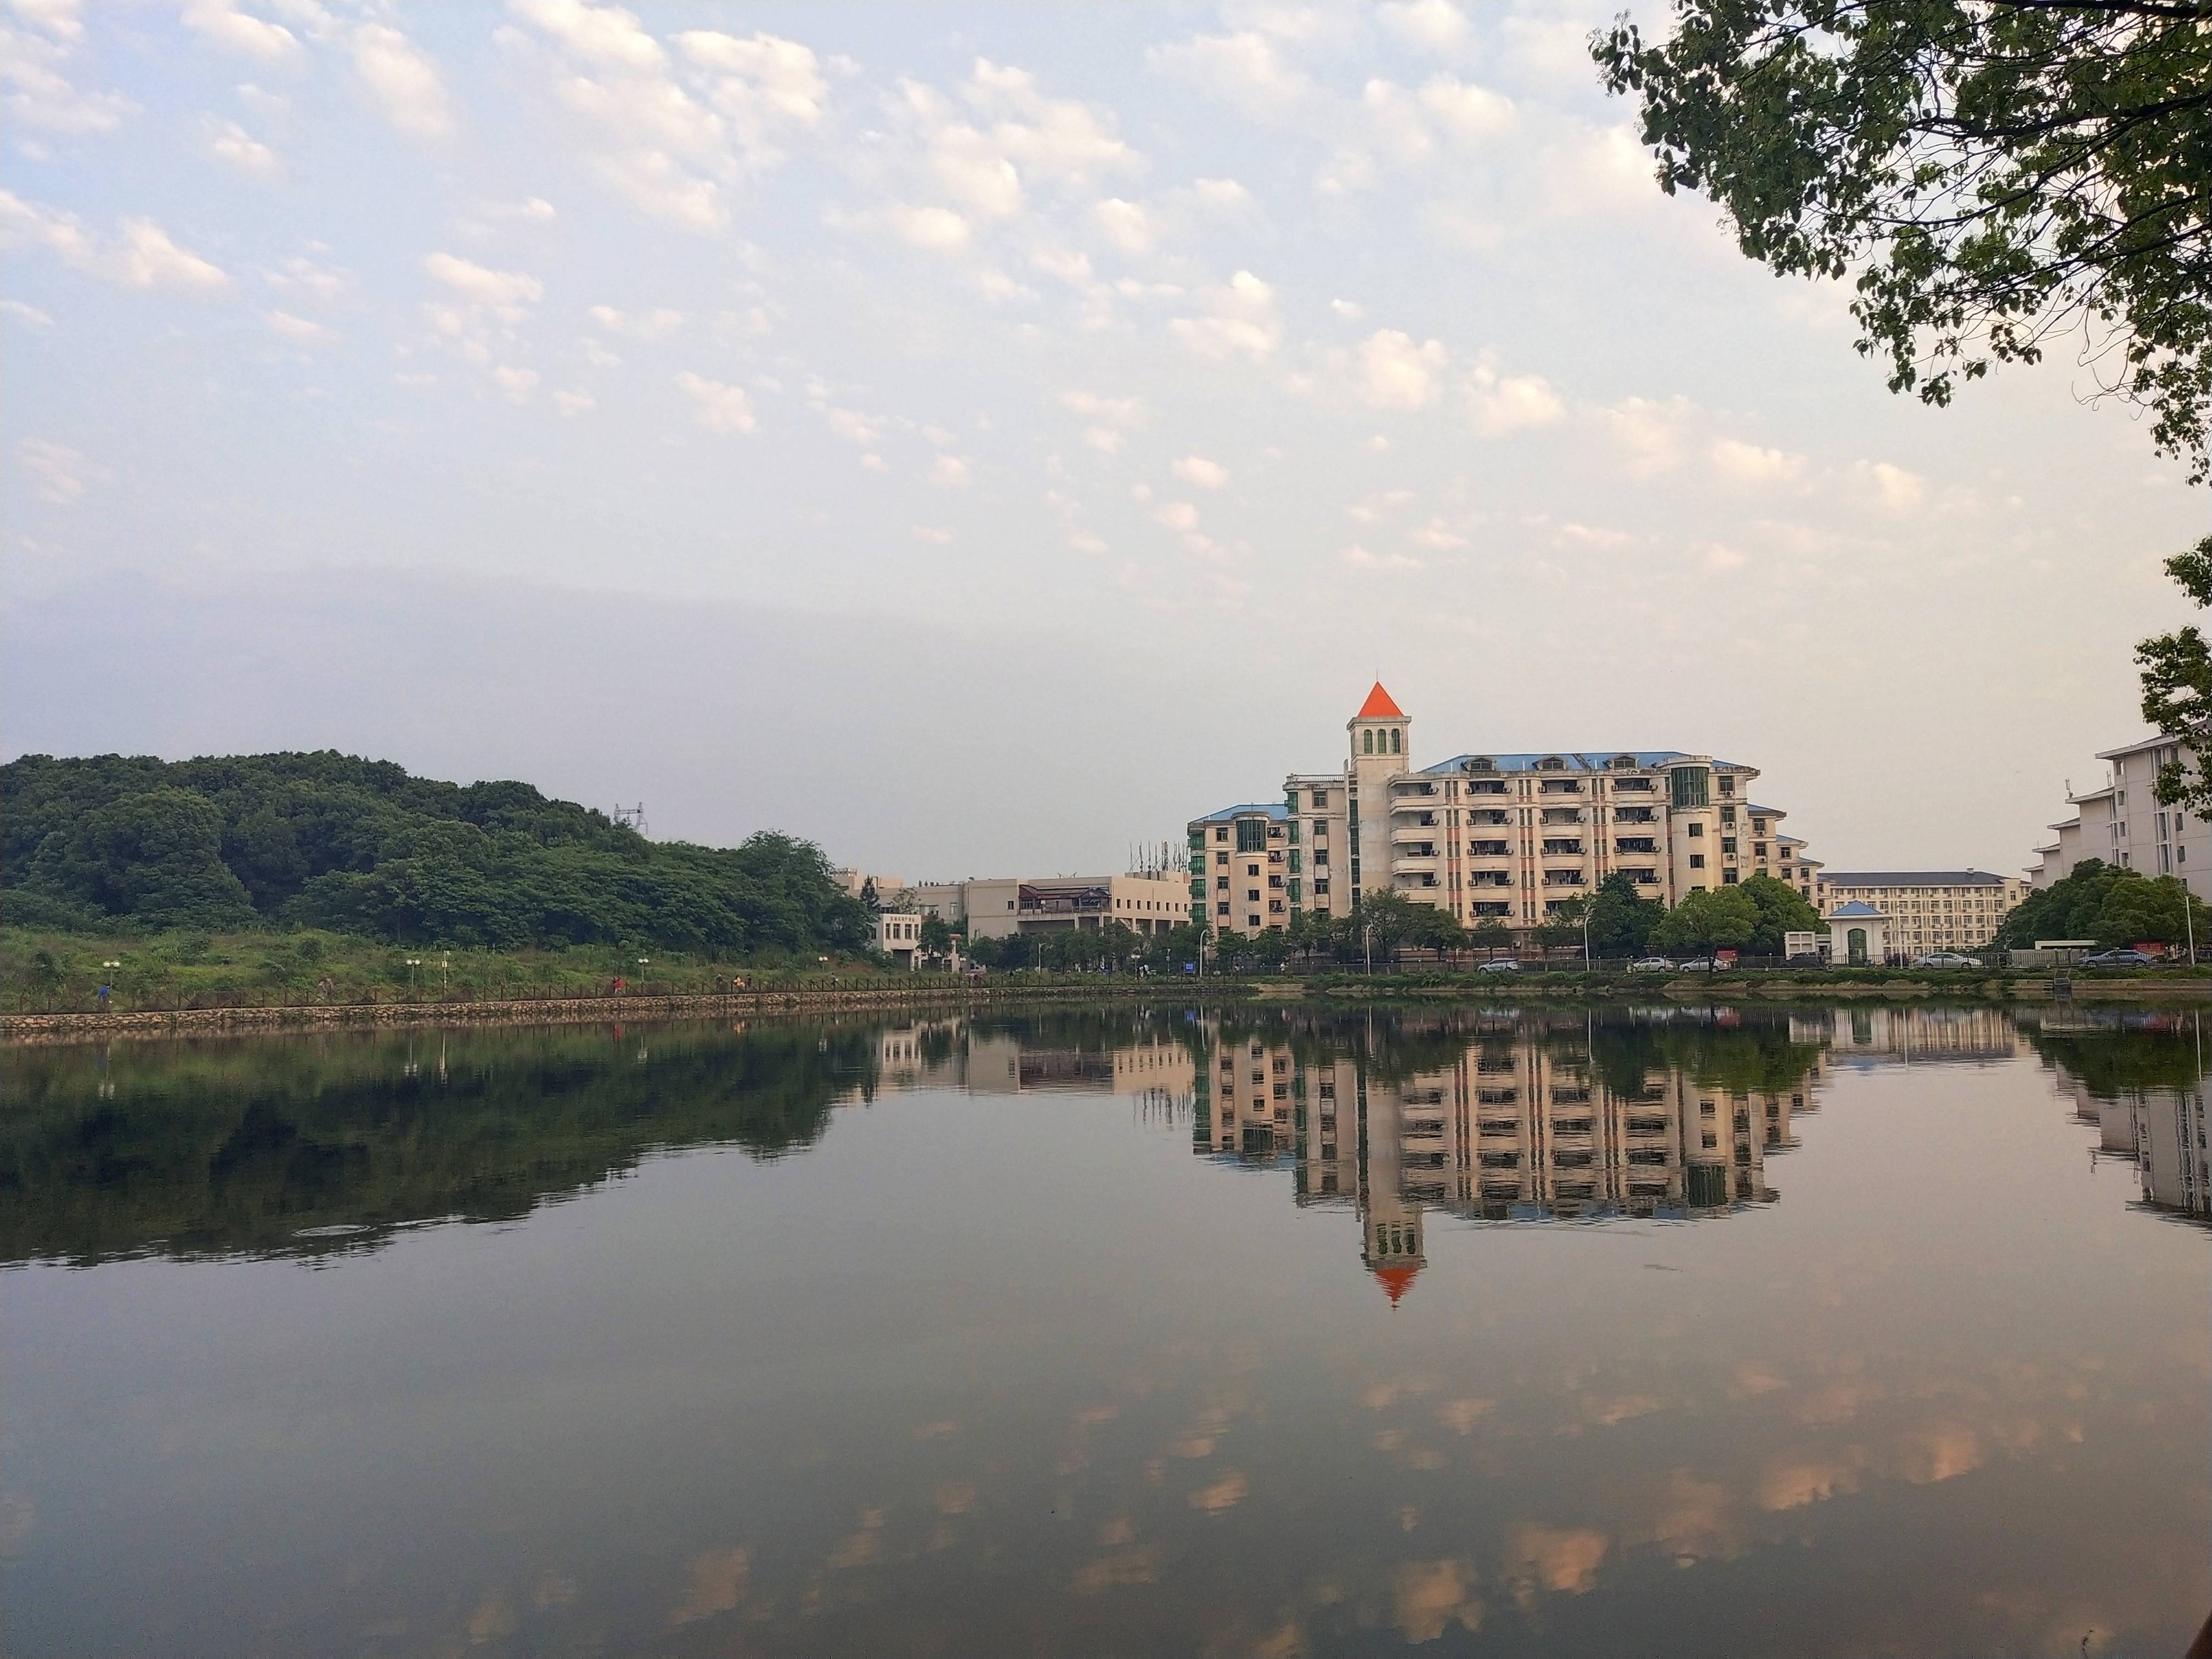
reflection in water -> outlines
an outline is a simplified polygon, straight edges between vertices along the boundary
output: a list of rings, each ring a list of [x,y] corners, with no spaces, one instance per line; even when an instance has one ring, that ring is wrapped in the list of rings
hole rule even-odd
[[[1396,1301],[1423,1263],[1428,1212],[1487,1222],[1709,1218],[1778,1200],[1768,1162],[1788,1153],[1831,1068],[2039,1057],[2098,1137],[2099,1156],[2132,1164],[2145,1206],[2203,1222],[2211,1217],[2199,1015],[2009,1013],[1993,1008],[1857,1007],[1790,1011],[1662,1008],[1364,1016],[1123,1009],[923,1021],[393,1034],[19,1049],[10,1055],[0,1133],[0,1261],[94,1261],[131,1255],[336,1255],[376,1248],[398,1228],[442,1220],[507,1221],[626,1175],[646,1156],[695,1146],[732,1146],[766,1160],[818,1142],[836,1109],[918,1088],[988,1096],[1073,1091],[1126,1096],[1147,1114],[1188,1119],[1198,1153],[1287,1169],[1297,1203],[1356,1211],[1366,1261]]]
[[[2203,1616],[2209,1494],[2195,1474],[2212,1358],[2200,1296],[2203,1236],[2135,1212],[2203,1218],[2202,1058],[2193,1018],[1875,1007],[1656,1007],[1594,1010],[1090,1009],[988,1018],[328,1036],[12,1051],[0,1133],[0,1288],[8,1299],[9,1441],[0,1526],[11,1650],[109,1654],[1346,1653],[2091,1653],[2173,1650]]]

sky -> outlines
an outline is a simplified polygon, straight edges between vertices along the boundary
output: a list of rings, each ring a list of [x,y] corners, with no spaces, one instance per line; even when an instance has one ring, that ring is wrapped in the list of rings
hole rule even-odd
[[[1617,0],[1412,0],[1370,7],[338,3],[337,0],[0,0],[0,749],[186,755],[335,746],[455,780],[514,776],[595,805],[643,802],[653,834],[726,844],[769,827],[816,839],[836,860],[913,878],[1104,870],[1200,814],[1339,763],[1346,721],[1378,676],[1410,714],[1417,762],[1472,751],[1675,747],[1760,767],[1757,793],[1833,867],[2018,867],[2105,750],[2140,735],[2133,642],[2188,619],[2160,561],[2206,532],[2206,501],[2065,349],[1924,409],[1856,352],[1845,288],[1776,278],[1740,254],[1711,202],[1660,192],[1629,106],[1603,94],[1583,44]]]

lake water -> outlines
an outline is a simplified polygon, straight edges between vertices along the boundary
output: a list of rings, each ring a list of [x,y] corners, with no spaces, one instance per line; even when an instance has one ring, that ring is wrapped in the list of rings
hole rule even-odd
[[[0,1122],[0,1639],[9,1655],[1163,1654],[2179,1655],[2212,1606],[2212,1346],[2202,1039],[2193,1017],[1927,1009],[1455,1011],[1353,1017],[1117,1008],[958,1020],[386,1034],[9,1050]]]

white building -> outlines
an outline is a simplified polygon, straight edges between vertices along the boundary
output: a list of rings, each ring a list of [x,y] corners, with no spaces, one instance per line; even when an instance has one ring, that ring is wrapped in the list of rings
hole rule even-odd
[[[1889,919],[1873,905],[1855,900],[1838,906],[1826,918],[1829,928],[1829,960],[1835,966],[1883,965],[1889,958]]]
[[[2038,861],[2027,871],[2030,885],[2040,890],[2063,878],[2084,859],[2095,858],[2152,876],[2176,875],[2199,897],[2212,896],[2212,828],[2200,814],[2160,805],[2154,790],[2160,766],[2180,762],[2193,776],[2197,771],[2197,756],[2170,735],[2160,734],[2098,755],[2108,768],[2103,787],[2067,796],[2074,814],[2051,826],[2054,839],[2034,849]]]
[[[878,912],[874,916],[874,948],[890,957],[896,965],[910,969],[918,965],[920,952],[920,930],[923,916],[915,912]]]
[[[976,878],[957,883],[924,883],[910,890],[909,898],[921,914],[939,915],[957,927],[964,923],[969,939],[993,938],[1079,928],[1098,929],[1119,921],[1139,934],[1161,933],[1186,921],[1188,902],[1184,879],[1120,873],[1116,875]]]

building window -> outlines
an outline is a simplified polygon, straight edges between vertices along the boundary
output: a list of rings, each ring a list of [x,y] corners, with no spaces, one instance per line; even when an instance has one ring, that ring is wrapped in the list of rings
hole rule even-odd
[[[1705,859],[1703,854],[1692,854],[1689,858],[1689,866],[1692,869],[1703,869],[1705,866]]]
[[[1328,803],[1328,791],[1321,789],[1310,790],[1310,804],[1313,808],[1319,810],[1325,810]],[[1318,833],[1322,826],[1316,823],[1316,829]]]
[[[1689,836],[1692,837],[1703,837],[1705,826],[1701,822],[1692,821],[1687,827]]]
[[[1217,826],[1214,831],[1214,839],[1218,842],[1226,842],[1229,837],[1229,830],[1227,826]]]
[[[1721,840],[1721,850],[1724,855],[1734,855],[1737,851],[1737,838],[1734,836],[1723,836]]]
[[[1371,755],[1374,751],[1373,743],[1374,734],[1372,729],[1363,731],[1362,737],[1362,753]]]
[[[1723,870],[1722,878],[1723,885],[1738,884],[1738,872],[1734,868],[1728,868]]]
[[[1261,900],[1261,891],[1256,889],[1247,890],[1247,902],[1255,903]]]
[[[1227,891],[1230,888],[1230,878],[1226,876],[1220,876],[1216,878],[1216,890],[1221,891]]]
[[[1390,730],[1390,750],[1394,755],[1401,752],[1401,732],[1395,727]]]
[[[1216,908],[1218,915],[1223,918],[1227,918],[1231,913],[1231,907],[1229,902],[1224,901],[1218,903]]]

